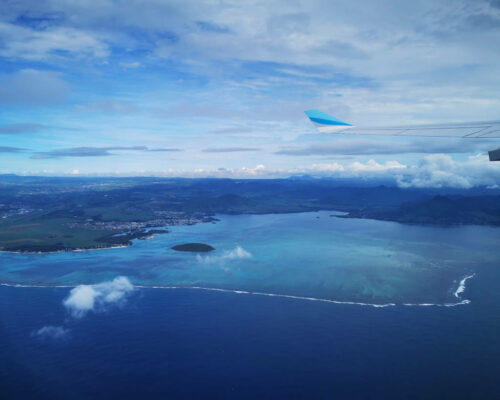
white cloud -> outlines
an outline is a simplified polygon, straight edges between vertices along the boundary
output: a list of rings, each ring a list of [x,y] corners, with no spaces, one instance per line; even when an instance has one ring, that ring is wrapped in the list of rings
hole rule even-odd
[[[70,330],[62,326],[57,326],[47,325],[37,330],[32,332],[31,336],[46,339],[46,338],[53,339],[66,339],[69,334]]]
[[[72,289],[68,297],[64,299],[63,304],[73,317],[80,318],[84,316],[89,312],[93,311],[97,312],[106,310],[109,306],[123,303],[128,295],[135,289],[132,284],[125,276],[120,276],[111,281],[101,283],[93,285],[80,285]]]
[[[16,59],[18,58],[35,61],[66,58],[67,54],[72,58],[104,58],[108,56],[108,46],[96,37],[92,33],[70,27],[52,27],[42,30],[37,30],[4,22],[0,22],[0,35],[3,45],[0,49],[0,56],[7,58]]]
[[[237,246],[234,250],[227,252],[221,256],[224,259],[238,259],[249,258],[253,255],[239,246]]]
[[[427,156],[416,166],[409,167],[405,173],[397,177],[398,185],[402,187],[437,188],[444,187],[469,188],[477,186],[484,186],[495,187],[500,181],[500,167],[499,163],[489,162],[487,158],[483,156],[473,156],[462,162],[454,161],[450,156],[442,154],[436,154]]]
[[[484,186],[493,188],[500,184],[500,162],[490,162],[487,155],[479,154],[462,161],[455,160],[450,156],[443,154],[432,154],[423,158],[416,165],[406,164],[396,160],[390,160],[383,162],[378,162],[372,159],[366,161],[318,163],[291,168],[269,168],[259,164],[255,167],[204,169],[167,169],[162,171],[148,170],[93,174],[81,174],[87,176],[143,176],[201,178],[207,177],[216,178],[251,179],[284,178],[300,175],[309,175],[320,178],[346,178],[370,180],[374,178],[392,181],[401,187],[449,187],[466,188]],[[29,171],[25,174],[40,174],[40,172]]]
[[[354,174],[366,172],[370,173],[391,171],[404,169],[408,167],[397,161],[388,161],[383,164],[378,163],[374,160],[370,160],[365,163],[355,162],[349,165],[349,168]]]
[[[229,251],[225,251],[222,255],[218,256],[211,256],[209,255],[205,256],[197,255],[197,261],[201,263],[207,264],[227,260],[244,259],[252,257],[252,254],[241,247],[237,246],[234,250]]]

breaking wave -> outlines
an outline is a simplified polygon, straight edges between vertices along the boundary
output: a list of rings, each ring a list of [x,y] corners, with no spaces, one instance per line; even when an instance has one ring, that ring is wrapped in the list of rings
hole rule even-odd
[[[460,282],[458,287],[454,293],[454,296],[457,298],[461,298],[460,294],[464,292],[466,287],[466,281],[469,279],[473,278],[475,275],[475,273],[472,274],[463,278]]]
[[[179,286],[157,285],[135,285],[136,288],[151,289],[175,289],[198,290],[221,292],[236,294],[264,296],[271,297],[275,297],[298,300],[323,302],[326,303],[364,306],[378,308],[394,307],[398,306],[419,307],[452,307],[470,304],[472,302],[467,299],[462,299],[460,295],[465,291],[467,281],[476,275],[474,274],[465,277],[460,281],[458,287],[453,294],[461,301],[444,303],[370,303],[350,301],[344,301],[320,298],[272,293],[267,293],[255,291],[250,291],[231,289],[226,289],[198,286]],[[0,283],[0,286],[21,287],[45,287],[68,288],[72,288],[78,285],[34,285],[18,284]]]

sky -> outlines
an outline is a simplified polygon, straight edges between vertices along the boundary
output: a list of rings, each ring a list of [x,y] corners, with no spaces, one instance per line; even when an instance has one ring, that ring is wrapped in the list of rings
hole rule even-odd
[[[417,124],[500,120],[500,0],[367,1],[262,1],[72,0],[0,1],[0,173],[55,175],[282,177],[299,174],[358,178],[391,177],[399,186],[498,186],[500,182],[500,163],[490,163],[485,152],[500,147],[499,140],[446,139],[332,135],[318,134],[302,111],[317,108],[358,126]]]

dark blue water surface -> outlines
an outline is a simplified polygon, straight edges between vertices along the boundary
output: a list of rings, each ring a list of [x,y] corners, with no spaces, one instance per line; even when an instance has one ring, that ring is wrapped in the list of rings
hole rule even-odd
[[[397,307],[378,308],[224,292],[213,292],[191,289],[139,289],[132,294],[125,306],[90,314],[81,319],[70,319],[61,304],[70,288],[42,288],[0,287],[0,399],[30,398],[43,399],[224,398],[422,399],[498,399],[500,395],[500,318],[499,269],[487,268],[467,284],[466,292],[471,304],[453,307]],[[45,325],[63,323],[71,331],[62,339],[32,337],[31,333]]]
[[[411,226],[387,222],[336,218],[326,212],[283,215],[251,216],[223,216],[218,223],[173,228],[171,233],[137,243],[126,249],[33,255],[0,253],[0,342],[0,399],[208,399],[500,399],[500,229],[469,226],[448,228]],[[80,318],[62,303],[70,294],[71,286],[112,281],[122,274],[121,282],[137,288],[121,298],[101,296],[101,303]],[[209,243],[217,249],[208,255],[175,252],[170,246],[193,241]],[[103,286],[79,286],[88,292]],[[150,286],[183,286],[179,288],[154,288]],[[226,292],[195,288],[201,286]],[[338,304],[334,301],[359,303]]]

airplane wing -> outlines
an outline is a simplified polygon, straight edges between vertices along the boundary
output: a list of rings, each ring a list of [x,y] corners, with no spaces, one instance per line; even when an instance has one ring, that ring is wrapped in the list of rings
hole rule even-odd
[[[500,121],[441,124],[406,126],[378,127],[356,127],[318,110],[309,110],[304,112],[321,133],[329,133],[353,135],[374,135],[397,136],[449,137],[476,138],[500,138]],[[500,148],[489,152],[490,161],[500,161]]]

